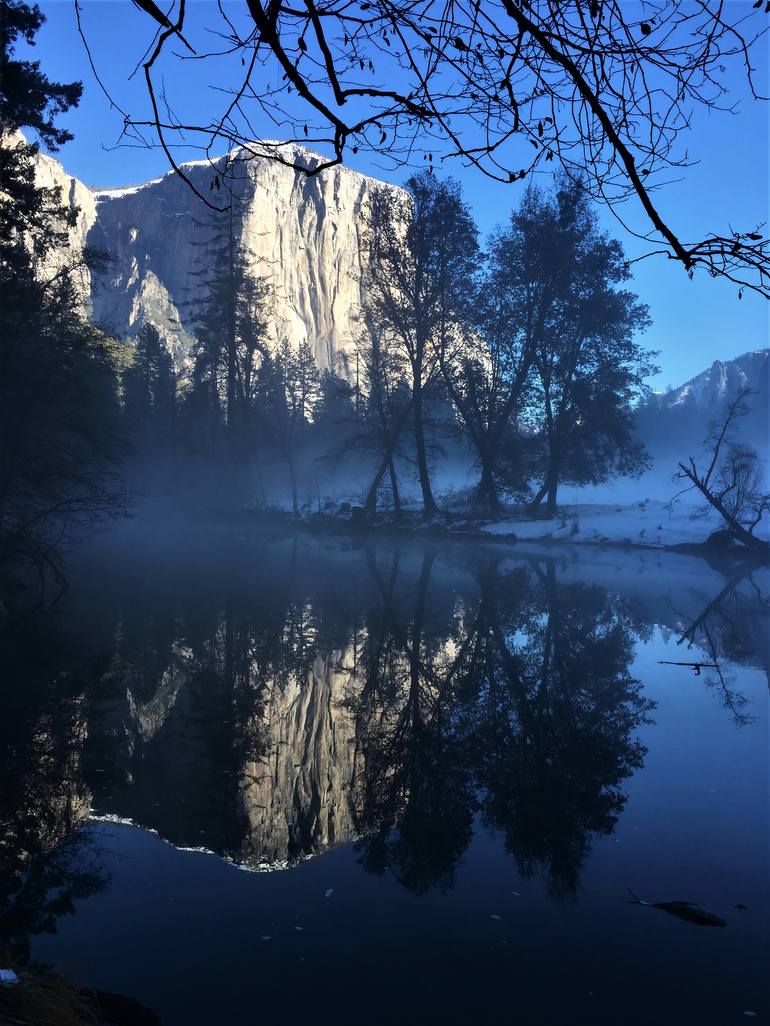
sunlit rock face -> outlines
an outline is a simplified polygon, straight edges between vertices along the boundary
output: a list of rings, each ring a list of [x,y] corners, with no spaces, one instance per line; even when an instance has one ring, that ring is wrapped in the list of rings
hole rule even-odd
[[[364,209],[373,189],[382,183],[339,166],[312,176],[271,159],[234,160],[226,165],[225,158],[182,165],[198,192],[224,207],[233,191],[235,216],[234,233],[247,253],[251,273],[269,282],[272,291],[270,329],[275,344],[287,337],[293,347],[308,339],[320,368],[349,374],[361,303],[362,231]],[[94,319],[122,338],[135,335],[143,323],[150,322],[159,329],[180,369],[186,365],[194,340],[196,303],[202,298],[206,248],[215,223],[226,229],[229,214],[212,212],[174,172],[139,186],[93,191],[67,174],[58,162],[40,155],[38,165],[41,180],[62,186],[63,198],[81,208],[77,227],[70,235],[71,252],[78,253],[86,244],[105,253],[109,261],[105,269],[88,275],[86,285]],[[281,147],[282,159],[313,168],[320,158],[299,146]]]
[[[73,278],[82,307],[82,314],[89,315],[91,310],[90,297],[91,275],[83,260],[89,233],[96,219],[96,200],[91,190],[77,179],[67,174],[62,166],[57,160],[39,152],[34,157],[37,187],[59,191],[59,201],[64,208],[77,211],[76,224],[66,229],[62,245],[53,247],[36,267],[42,278],[49,279],[56,275],[64,266],[73,268]],[[27,145],[28,141],[20,131],[2,135],[1,141],[4,148],[13,148]],[[0,202],[9,202],[8,198],[0,182]]]
[[[154,830],[177,846],[206,848],[254,870],[280,869],[355,838],[354,789],[361,758],[356,742],[355,687],[345,653],[314,657],[309,669],[290,672],[284,680],[260,674],[255,664],[248,669],[247,697],[235,699],[241,712],[231,720],[233,685],[223,685],[218,670],[203,672],[186,646],[174,643],[169,663],[151,686],[140,667],[116,658],[102,683],[109,696],[92,719],[91,730],[97,745],[109,753],[110,769],[102,781],[106,792],[94,795],[96,810]]]
[[[348,703],[349,675],[340,659],[317,657],[308,679],[276,691],[266,706],[262,725],[267,749],[260,760],[247,763],[243,772],[242,800],[248,823],[248,829],[240,858],[247,865],[273,865],[316,854],[353,839],[356,833],[351,809],[356,763],[355,716]]]

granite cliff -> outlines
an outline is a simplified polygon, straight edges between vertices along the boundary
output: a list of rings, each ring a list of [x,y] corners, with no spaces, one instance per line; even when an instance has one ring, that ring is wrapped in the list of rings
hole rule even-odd
[[[362,216],[367,198],[380,182],[342,167],[328,169],[314,177],[270,159],[241,160],[238,151],[225,158],[182,165],[198,191],[223,203],[230,189],[235,199],[236,229],[253,274],[271,283],[271,332],[276,343],[286,337],[292,345],[309,340],[319,366],[345,373],[357,330],[356,314],[361,302]],[[107,255],[104,269],[82,272],[83,303],[95,320],[121,338],[133,337],[145,321],[157,326],[180,368],[186,365],[194,340],[193,309],[203,287],[199,273],[202,250],[219,215],[210,210],[175,172],[140,185],[94,191],[67,173],[60,162],[41,154],[37,162],[41,184],[61,186],[63,199],[79,209],[78,223],[69,236],[70,255],[78,255],[88,246]],[[312,167],[319,157],[301,147],[291,146],[285,158]],[[221,189],[211,192],[218,179]]]

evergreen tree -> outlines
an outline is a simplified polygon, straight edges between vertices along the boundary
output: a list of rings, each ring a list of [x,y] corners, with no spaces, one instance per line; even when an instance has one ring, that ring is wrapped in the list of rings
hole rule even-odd
[[[199,456],[204,456],[216,470],[230,499],[238,499],[244,488],[244,472],[251,464],[256,465],[266,437],[264,418],[259,399],[261,364],[268,355],[268,305],[270,290],[267,283],[254,275],[251,269],[251,254],[242,241],[243,228],[240,214],[243,178],[231,168],[215,182],[223,182],[228,192],[228,206],[214,221],[199,225],[206,233],[196,275],[202,287],[203,298],[192,306],[197,338],[191,384],[185,404],[185,413],[205,422],[205,431],[193,423],[190,442]]]
[[[317,402],[314,409],[313,424],[313,433],[316,444],[323,456],[333,460],[343,455],[348,445],[357,432],[358,425],[356,416],[354,388],[346,379],[326,369],[320,376]]]
[[[64,84],[51,82],[41,70],[39,62],[18,59],[15,53],[16,42],[21,39],[29,46],[35,46],[35,36],[46,20],[39,8],[18,0],[2,0],[0,7],[0,83],[0,126],[3,132],[15,132],[24,127],[31,129],[52,152],[72,139],[72,134],[56,125],[55,120],[58,115],[78,105],[82,92],[82,82]],[[22,216],[35,213],[31,208],[17,211]]]
[[[81,85],[50,83],[37,63],[15,59],[15,46],[20,38],[31,44],[44,19],[39,10],[21,2],[3,2],[0,36],[2,42],[0,106],[0,174],[3,184],[0,199],[0,547],[5,557],[23,555],[59,568],[50,540],[68,526],[112,515],[121,509],[125,498],[113,474],[122,452],[116,369],[117,345],[81,317],[72,266],[62,265],[55,248],[65,241],[78,212],[62,204],[60,190],[39,187],[34,176],[37,145],[25,141],[18,130],[31,128],[52,151],[71,137],[56,126],[55,117],[78,103]]]
[[[176,396],[176,381],[171,357],[156,328],[150,324],[144,324],[137,335],[132,362],[122,375],[124,420],[127,434],[137,452],[143,456],[166,455],[173,449]]]
[[[312,418],[319,397],[320,379],[313,351],[305,339],[295,351],[285,338],[279,352],[272,360],[264,361],[263,383],[265,388],[264,409],[265,424],[280,455],[285,460],[290,477],[293,514],[299,515],[299,460],[302,447],[307,438],[308,423]]]

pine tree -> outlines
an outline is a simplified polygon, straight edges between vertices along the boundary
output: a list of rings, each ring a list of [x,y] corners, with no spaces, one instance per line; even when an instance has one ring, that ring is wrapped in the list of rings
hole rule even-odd
[[[122,451],[116,368],[117,345],[80,316],[72,267],[51,262],[54,248],[66,239],[67,230],[74,222],[77,211],[62,205],[60,190],[40,188],[35,179],[36,144],[29,144],[18,132],[25,127],[35,132],[52,151],[72,137],[55,125],[55,117],[78,103],[81,85],[50,83],[36,62],[15,60],[14,51],[19,38],[31,44],[44,19],[39,10],[23,3],[3,1],[0,28],[3,55],[0,59],[0,172],[3,194],[0,198],[0,548],[4,557],[26,556],[59,569],[51,538],[70,526],[104,518],[121,510],[125,498],[114,473]]]
[[[149,324],[144,324],[137,336],[131,364],[122,375],[124,421],[128,436],[137,452],[143,456],[165,456],[173,449],[176,396],[176,381],[171,357],[156,328]]]
[[[301,450],[307,436],[308,422],[312,419],[320,390],[320,379],[313,351],[306,340],[294,351],[285,338],[277,355],[265,361],[263,378],[265,389],[264,419],[266,427],[278,451],[286,463],[291,482],[292,508],[294,515],[299,515],[299,461]]]
[[[268,302],[270,290],[266,282],[254,276],[251,267],[251,254],[241,239],[240,196],[239,178],[233,176],[232,181],[228,178],[229,206],[215,221],[199,225],[206,233],[197,273],[203,292],[203,299],[194,305],[193,316],[196,323],[197,344],[194,358],[193,389],[198,392],[197,405],[203,406],[203,393],[207,395],[210,457],[218,461],[224,456],[229,467],[232,489],[244,461],[254,457],[259,447],[259,417],[256,408],[256,391],[259,366],[268,354]]]

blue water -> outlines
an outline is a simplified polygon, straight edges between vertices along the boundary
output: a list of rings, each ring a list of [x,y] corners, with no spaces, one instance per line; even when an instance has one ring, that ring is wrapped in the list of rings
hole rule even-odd
[[[768,1020],[767,977],[769,941],[767,721],[768,691],[761,575],[737,582],[687,557],[602,554],[557,560],[540,553],[452,550],[384,545],[371,550],[303,539],[298,549],[272,540],[255,553],[249,540],[234,543],[221,576],[208,565],[163,570],[163,594],[141,602],[142,567],[116,557],[109,601],[86,561],[68,615],[75,624],[91,608],[91,646],[100,636],[96,694],[76,773],[78,790],[99,815],[130,818],[134,826],[70,816],[69,843],[82,847],[102,881],[51,922],[52,932],[29,931],[29,955],[81,983],[134,996],[171,1025],[295,1020],[325,1023],[733,1023]],[[649,902],[690,901],[727,921],[724,927],[702,926],[629,901],[629,889]],[[239,637],[249,637],[238,715],[230,715],[235,698],[205,704],[232,669]],[[333,694],[311,725],[307,689]],[[727,594],[690,638],[677,642],[726,586]],[[717,663],[718,672],[662,665],[660,661]],[[265,808],[263,798],[288,787],[288,799]],[[169,665],[180,678],[173,702],[157,696],[171,693]],[[210,720],[224,708],[219,734]]]

